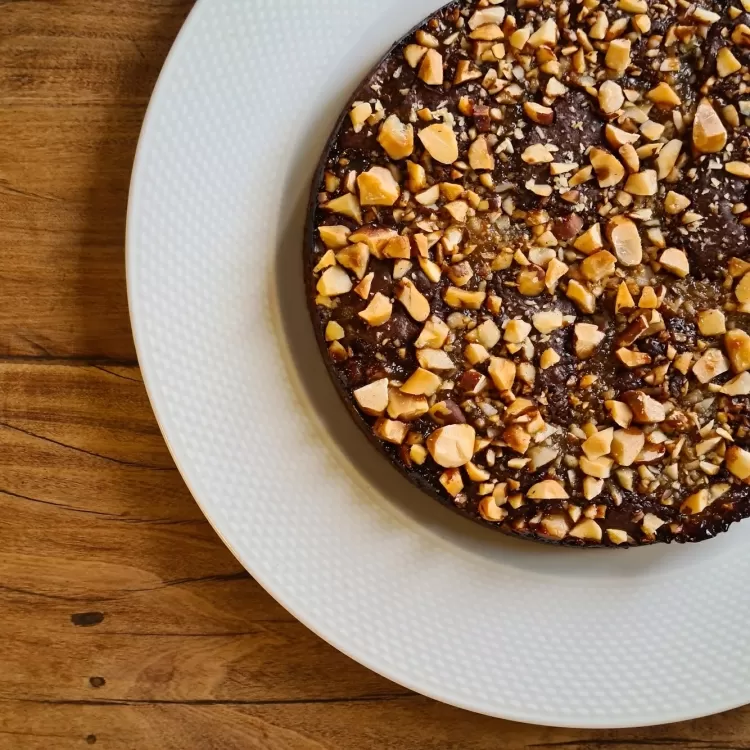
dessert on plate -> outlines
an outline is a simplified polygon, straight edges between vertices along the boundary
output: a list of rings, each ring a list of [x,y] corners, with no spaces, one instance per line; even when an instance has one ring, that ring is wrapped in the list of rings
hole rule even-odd
[[[685,0],[461,0],[439,10],[393,48],[356,92],[330,140],[313,188],[305,257],[309,301],[319,341],[337,386],[360,423],[397,467],[431,495],[473,520],[519,537],[583,547],[702,541],[750,515],[750,0],[689,2]]]

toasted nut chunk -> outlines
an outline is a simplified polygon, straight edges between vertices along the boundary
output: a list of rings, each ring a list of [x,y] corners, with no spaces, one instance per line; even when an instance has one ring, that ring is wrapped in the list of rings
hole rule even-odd
[[[481,135],[470,146],[468,155],[470,166],[475,170],[492,170],[495,166],[495,159],[490,150],[486,136]]]
[[[382,416],[388,405],[388,390],[389,382],[388,378],[383,378],[353,391],[353,394],[362,411],[371,416]]]
[[[426,443],[428,451],[437,464],[445,468],[459,468],[469,462],[473,456],[476,433],[474,428],[467,424],[451,424],[434,431],[427,439]]]
[[[605,137],[609,144],[614,148],[619,149],[626,145],[631,145],[637,142],[640,137],[640,135],[627,132],[608,123],[605,127]]]
[[[546,288],[550,294],[553,294],[560,279],[567,274],[569,267],[565,264],[555,258],[553,258],[549,263],[546,270],[545,281]]]
[[[717,54],[717,72],[720,77],[726,77],[740,70],[742,66],[738,59],[733,54],[729,47],[722,47]]]
[[[353,284],[348,274],[339,266],[333,266],[326,269],[317,282],[316,289],[319,295],[330,297],[345,294],[351,291]]]
[[[440,349],[445,343],[450,332],[450,329],[444,321],[438,317],[432,316],[425,324],[415,344],[416,349],[427,348]]]
[[[501,335],[500,331],[496,324],[491,320],[486,320],[481,324],[472,332],[478,342],[488,349],[492,349],[500,341]]]
[[[518,319],[509,320],[504,332],[504,340],[509,343],[520,344],[526,339],[531,331],[532,326],[528,322]]]
[[[406,309],[409,314],[415,321],[422,322],[426,321],[430,314],[430,305],[427,299],[417,288],[412,281],[403,278],[396,286],[395,296],[402,304]]]
[[[583,487],[584,497],[588,500],[592,500],[601,494],[604,486],[604,481],[590,476],[585,476],[583,480]]]
[[[680,155],[684,143],[678,139],[672,139],[665,144],[659,152],[655,160],[657,171],[657,176],[660,181],[667,178],[674,168]]]
[[[625,282],[621,282],[618,288],[615,303],[615,312],[618,313],[623,310],[635,308],[635,302]]]
[[[349,241],[353,243],[361,242],[367,245],[374,256],[380,258],[382,257],[382,251],[391,239],[398,236],[395,230],[379,227],[365,226],[353,233],[349,237]]]
[[[331,266],[336,265],[336,258],[333,250],[330,249],[325,252],[316,265],[312,271],[316,274]]]
[[[532,320],[534,328],[543,334],[548,334],[560,328],[564,325],[563,320],[563,313],[559,310],[541,312],[534,315]]]
[[[411,256],[411,246],[409,237],[405,236],[396,236],[389,240],[382,252],[383,258],[398,259],[409,259]]]
[[[694,376],[703,384],[707,383],[714,378],[726,372],[730,369],[730,363],[724,355],[719,349],[708,349],[694,365],[692,371]]]
[[[348,193],[338,198],[336,198],[323,205],[323,209],[346,216],[353,219],[356,223],[361,224],[362,220],[361,210],[359,201],[353,193]]]
[[[636,422],[642,424],[658,423],[666,420],[666,415],[664,405],[641,391],[628,391],[623,396],[633,413],[633,417]]]
[[[524,112],[530,120],[538,124],[546,126],[552,124],[554,120],[554,112],[552,108],[544,105],[533,102],[525,102],[523,106]]]
[[[345,336],[345,332],[342,326],[338,322],[331,320],[327,324],[325,332],[325,339],[329,342],[342,340]]]
[[[465,467],[467,475],[472,482],[487,482],[490,478],[491,474],[470,461]]]
[[[431,396],[435,394],[442,384],[441,378],[428,370],[424,369],[420,367],[410,376],[401,388],[402,393],[418,396]]]
[[[609,478],[613,464],[612,460],[605,457],[601,457],[594,459],[590,459],[586,456],[582,456],[579,461],[579,466],[584,473],[595,478],[604,479]]]
[[[374,280],[374,272],[369,272],[353,290],[358,296],[365,300],[369,297],[373,280]]]
[[[398,116],[394,114],[388,117],[384,122],[380,130],[378,141],[389,157],[394,160],[399,160],[407,158],[413,153],[414,147],[414,129],[412,125],[402,123]]]
[[[538,501],[542,500],[565,499],[569,499],[569,495],[559,481],[555,480],[544,480],[531,486],[527,493],[527,498]]]
[[[587,359],[592,356],[605,337],[605,333],[599,330],[596,325],[585,323],[575,324],[575,348],[576,356],[580,359]]]
[[[570,536],[588,541],[599,542],[602,540],[602,529],[596,521],[592,519],[585,519],[577,524],[570,532]]]
[[[450,202],[444,206],[444,210],[451,216],[456,223],[461,224],[465,223],[468,215],[469,206],[467,202],[462,200],[458,200]]]
[[[704,97],[699,104],[695,116],[693,126],[693,145],[698,153],[716,153],[722,150],[727,142],[727,132],[718,115],[709,100]]]
[[[633,421],[633,413],[629,406],[626,403],[614,400],[605,400],[605,406],[608,410],[613,420],[620,426],[627,429]]]
[[[750,179],[750,164],[738,161],[731,161],[725,164],[725,170],[735,176],[745,179]]]
[[[624,530],[612,529],[607,529],[606,532],[608,536],[610,542],[614,544],[619,545],[627,543],[628,539],[628,535]]]
[[[732,368],[735,373],[741,373],[750,370],[750,336],[743,330],[737,329],[728,332],[725,336],[725,346]]]
[[[735,294],[739,302],[743,304],[750,303],[750,273],[746,273],[741,279],[735,290]]]
[[[352,124],[354,132],[357,133],[361,132],[367,120],[373,113],[372,106],[366,102],[359,102],[354,105],[349,114]]]
[[[563,539],[567,536],[569,528],[569,522],[567,517],[561,514],[553,514],[542,518],[541,525],[541,530],[544,535],[556,539]]]
[[[352,271],[360,281],[365,276],[370,255],[369,248],[363,243],[357,243],[340,250],[336,255],[336,259],[340,265]]]
[[[691,203],[690,199],[683,195],[670,190],[666,196],[664,202],[664,207],[667,214],[674,215],[678,214],[684,211]]]
[[[346,247],[351,230],[344,226],[322,226],[318,228],[321,239],[327,248],[336,250]]]
[[[442,86],[444,80],[443,59],[441,54],[436,49],[428,49],[422,60],[418,73],[418,77],[428,85]]]
[[[417,360],[421,368],[439,372],[448,372],[454,370],[455,366],[449,355],[441,349],[425,348],[417,350]]]
[[[382,440],[395,444],[400,445],[404,442],[409,430],[408,424],[398,421],[392,420],[385,418],[379,418],[376,422],[373,428],[374,434]]]
[[[561,359],[560,355],[552,348],[548,348],[540,355],[540,366],[543,371],[556,365]]]
[[[618,72],[624,72],[630,64],[631,60],[631,44],[630,40],[624,39],[615,39],[610,42],[605,58],[605,66],[611,70]]]
[[[576,280],[571,280],[568,285],[566,292],[566,296],[573,301],[581,312],[592,315],[595,311],[596,300],[592,292],[587,289]]]
[[[537,266],[530,266],[520,271],[517,278],[518,290],[521,295],[529,297],[539,296],[545,289],[545,270]]]
[[[720,392],[726,395],[735,396],[741,396],[750,395],[750,373],[746,372],[743,372],[729,381],[721,388]]]
[[[407,161],[408,183],[408,189],[415,193],[422,191],[427,187],[426,172],[423,166],[415,163],[412,161]]]
[[[691,515],[701,513],[711,502],[708,489],[702,489],[697,492],[689,496],[680,506],[680,511],[685,514]]]
[[[551,18],[544,21],[538,30],[534,32],[528,40],[528,44],[532,47],[536,48],[544,46],[549,47],[553,47],[557,42],[559,34],[557,25],[554,19]]]
[[[659,300],[653,287],[649,286],[644,287],[638,304],[639,308],[646,309],[656,309],[659,305]]]
[[[444,301],[451,307],[457,309],[480,309],[486,298],[486,293],[477,291],[472,292],[456,287],[449,287],[444,294]]]
[[[488,373],[498,391],[508,391],[512,389],[516,376],[516,368],[514,363],[507,359],[499,357],[492,357],[488,369]]]
[[[600,187],[604,188],[609,187],[613,187],[622,181],[625,175],[625,170],[623,166],[616,157],[606,150],[595,147],[589,152],[589,157],[596,174]]]
[[[636,150],[631,144],[626,144],[619,148],[618,153],[630,173],[637,173],[640,168],[640,159]]]
[[[419,138],[432,158],[443,164],[451,164],[457,160],[459,155],[456,134],[450,126],[445,124],[435,124],[424,129],[419,132]]]
[[[750,27],[743,23],[737,25],[734,29],[731,38],[734,43],[740,46],[746,47],[750,47]]]
[[[650,364],[652,360],[652,358],[649,354],[632,350],[622,347],[616,351],[616,355],[621,362],[627,367],[632,369]]]
[[[424,46],[415,44],[406,45],[404,52],[404,57],[411,68],[416,68],[427,52],[428,48]]]
[[[381,167],[373,167],[369,170],[359,175],[357,179],[360,195],[360,201],[362,205],[393,206],[401,194],[400,187],[389,170]]]
[[[659,261],[668,271],[681,278],[685,278],[690,272],[689,262],[687,256],[683,251],[676,248],[668,248],[662,254]]]
[[[593,168],[590,164],[578,170],[568,181],[568,184],[570,188],[576,187],[592,179]]]
[[[501,522],[507,517],[508,511],[504,508],[498,506],[493,495],[490,495],[483,498],[480,502],[478,508],[480,514],[484,520],[492,522]]]
[[[630,175],[627,180],[625,185],[624,190],[632,195],[647,196],[655,195],[657,191],[658,185],[657,172],[654,170],[643,170],[645,171]]]
[[[612,275],[615,271],[617,258],[607,251],[599,251],[585,259],[581,264],[580,271],[587,280],[595,282],[600,281],[605,278]]]
[[[701,334],[705,336],[713,336],[726,333],[726,322],[724,313],[721,310],[715,309],[701,311],[698,315],[698,326]]]
[[[735,476],[744,481],[750,479],[750,452],[735,445],[733,445],[727,449],[725,458],[727,469]]]
[[[670,109],[681,106],[682,102],[680,98],[668,83],[661,82],[647,94],[647,98],[655,103],[657,106]]]
[[[372,327],[376,327],[384,324],[390,319],[392,312],[392,302],[386,297],[379,292],[374,295],[366,308],[357,314]]]
[[[645,444],[645,434],[640,430],[635,428],[618,430],[614,432],[611,448],[611,455],[615,462],[621,466],[629,467],[634,463],[643,449]]]
[[[612,445],[614,432],[614,428],[609,428],[593,433],[581,446],[583,451],[588,458],[593,460],[601,457],[607,455],[610,451]]]
[[[406,421],[411,421],[419,418],[428,412],[429,408],[427,397],[408,394],[396,388],[389,389],[388,414],[390,418]]]
[[[459,469],[449,469],[441,474],[439,481],[451,496],[455,497],[463,490],[464,486],[463,480]]]
[[[464,350],[464,355],[468,362],[473,365],[476,365],[488,359],[490,355],[486,348],[480,344],[476,343],[471,343],[466,346]]]
[[[590,255],[603,247],[603,243],[600,224],[596,223],[585,232],[577,238],[573,244],[574,248],[587,255]]]
[[[513,450],[521,455],[525,454],[529,447],[531,440],[531,436],[523,426],[519,425],[512,425],[504,430],[502,434],[503,441]]]
[[[656,533],[666,522],[655,515],[651,513],[647,513],[643,519],[641,527],[644,533],[651,538],[655,537]]]
[[[427,456],[427,452],[423,445],[419,444],[415,444],[410,447],[409,452],[409,457],[414,464],[421,465],[426,461]]]
[[[469,29],[474,30],[489,23],[502,24],[506,14],[505,8],[497,6],[476,10],[469,20]]]
[[[665,126],[651,120],[648,120],[642,124],[640,128],[641,133],[650,141],[658,141],[662,136],[665,130]]]
[[[489,23],[481,26],[470,33],[470,38],[480,41],[490,42],[503,38],[504,34],[500,26],[495,23]]]
[[[554,158],[552,154],[543,144],[538,143],[527,147],[521,157],[525,163],[533,165],[552,162]]]
[[[620,85],[613,81],[607,80],[599,87],[598,96],[599,106],[605,114],[613,114],[622,108],[625,100],[624,94]]]

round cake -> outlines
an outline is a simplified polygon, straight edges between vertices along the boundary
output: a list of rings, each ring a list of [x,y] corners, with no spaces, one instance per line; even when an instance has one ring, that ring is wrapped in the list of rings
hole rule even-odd
[[[354,95],[330,141],[314,183],[305,251],[309,303],[320,344],[336,384],[355,417],[392,463],[432,496],[473,520],[521,538],[582,547],[702,541],[750,514],[750,193],[750,0],[693,3],[686,0],[461,0],[439,10],[393,48]]]

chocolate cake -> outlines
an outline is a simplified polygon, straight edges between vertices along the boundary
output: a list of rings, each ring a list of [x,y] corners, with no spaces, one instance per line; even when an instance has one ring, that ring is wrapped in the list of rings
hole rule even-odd
[[[685,0],[460,0],[443,7],[393,48],[355,94],[331,138],[313,187],[305,254],[309,302],[319,342],[336,384],[355,417],[389,459],[425,491],[470,519],[518,537],[582,547],[704,541],[750,513],[750,0],[696,3]]]

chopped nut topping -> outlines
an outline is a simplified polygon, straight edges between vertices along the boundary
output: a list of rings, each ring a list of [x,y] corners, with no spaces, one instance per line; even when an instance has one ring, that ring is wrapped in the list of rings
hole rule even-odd
[[[321,349],[376,439],[398,447],[387,453],[463,513],[512,534],[579,546],[623,546],[702,539],[745,514],[750,482],[750,255],[745,237],[750,224],[750,93],[748,0],[725,4],[670,0],[587,0],[573,4],[538,0],[463,0],[438,11],[382,62],[345,111],[315,187],[306,274]]]
[[[451,127],[445,124],[435,124],[424,129],[419,132],[419,138],[432,158],[443,164],[451,164],[458,159],[458,144],[455,133]]]
[[[476,433],[474,428],[467,424],[451,424],[436,430],[428,437],[426,443],[428,451],[437,464],[445,468],[456,468],[466,465],[471,459],[474,452],[474,444]]]

